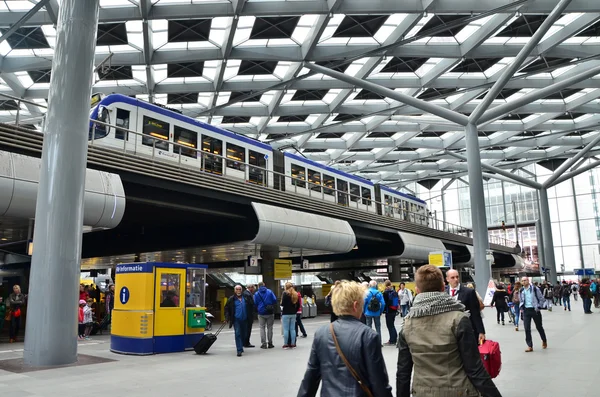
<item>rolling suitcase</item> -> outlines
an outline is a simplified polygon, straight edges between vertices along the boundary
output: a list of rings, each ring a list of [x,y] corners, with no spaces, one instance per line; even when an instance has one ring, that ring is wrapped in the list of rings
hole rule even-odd
[[[223,329],[227,323],[223,323],[219,328],[216,333],[212,334],[206,334],[201,338],[199,342],[194,345],[194,351],[198,354],[205,354],[216,341],[219,334]]]
[[[486,340],[479,346],[479,350],[481,358],[483,362],[484,367],[491,377],[491,378],[495,378],[499,375],[501,368],[502,363],[501,360],[501,354],[500,347],[498,343],[494,341]]]

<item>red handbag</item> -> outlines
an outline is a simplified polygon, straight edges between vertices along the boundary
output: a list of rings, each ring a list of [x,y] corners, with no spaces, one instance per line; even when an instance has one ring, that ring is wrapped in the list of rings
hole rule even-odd
[[[13,317],[18,318],[21,316],[21,310],[22,309],[18,308],[12,312]]]

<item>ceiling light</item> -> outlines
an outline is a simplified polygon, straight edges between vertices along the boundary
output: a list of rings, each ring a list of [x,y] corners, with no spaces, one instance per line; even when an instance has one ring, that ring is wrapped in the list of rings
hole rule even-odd
[[[205,249],[203,249],[202,252],[207,252],[207,250]]]
[[[8,239],[4,237],[0,239],[2,241],[7,241]]]

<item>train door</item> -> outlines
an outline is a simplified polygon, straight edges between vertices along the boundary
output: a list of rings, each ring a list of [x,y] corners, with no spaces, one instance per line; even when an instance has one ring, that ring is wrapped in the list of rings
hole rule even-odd
[[[249,158],[248,162],[249,166],[248,175],[248,180],[252,183],[264,186],[267,186],[267,174],[266,170],[267,164],[267,159],[265,155],[261,153],[251,150],[249,150]]]
[[[202,151],[207,152],[203,156],[203,171],[209,172],[221,175],[223,172],[223,161],[222,157],[216,157],[219,156],[223,156],[223,141],[206,135],[202,135]],[[217,155],[212,157],[210,154]]]
[[[283,176],[285,173],[285,157],[283,152],[278,150],[273,150],[272,154],[273,156],[273,169],[275,173],[273,183],[274,189],[278,190],[285,191],[286,185],[285,177]]]
[[[348,206],[348,182],[340,179],[337,179],[338,200],[338,204],[340,204],[344,206]]]
[[[164,268],[158,268],[157,266],[155,276],[155,311],[154,322],[155,352],[159,353],[167,351],[181,351],[185,350],[185,301],[186,269]]]

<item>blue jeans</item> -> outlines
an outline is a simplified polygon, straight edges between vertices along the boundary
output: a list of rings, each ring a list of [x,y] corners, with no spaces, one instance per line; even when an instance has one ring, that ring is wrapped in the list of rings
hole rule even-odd
[[[583,302],[584,312],[587,313],[591,313],[591,306],[592,302],[591,298],[586,298],[588,297],[584,298],[583,297]]]
[[[284,345],[287,345],[290,340],[293,346],[296,344],[296,334],[295,329],[296,317],[296,313],[291,315],[282,315],[282,324],[284,336]]]
[[[409,306],[408,304],[404,305],[401,305],[401,316],[404,317],[408,314]]]
[[[518,327],[520,316],[520,309],[517,307],[513,306],[512,310],[515,317],[515,327]]]
[[[382,340],[381,329],[381,317],[379,316],[366,316],[366,325],[370,328],[372,328],[373,321],[375,322],[375,326],[376,332],[378,333],[380,340],[380,344]]]
[[[244,351],[243,346],[244,348],[244,342],[246,338],[248,321],[246,320],[241,320],[235,319],[234,323],[235,337],[236,347],[238,354]]]
[[[570,298],[570,296],[564,296],[563,299],[563,301],[565,309],[569,308],[567,309],[570,311],[571,311]]]

